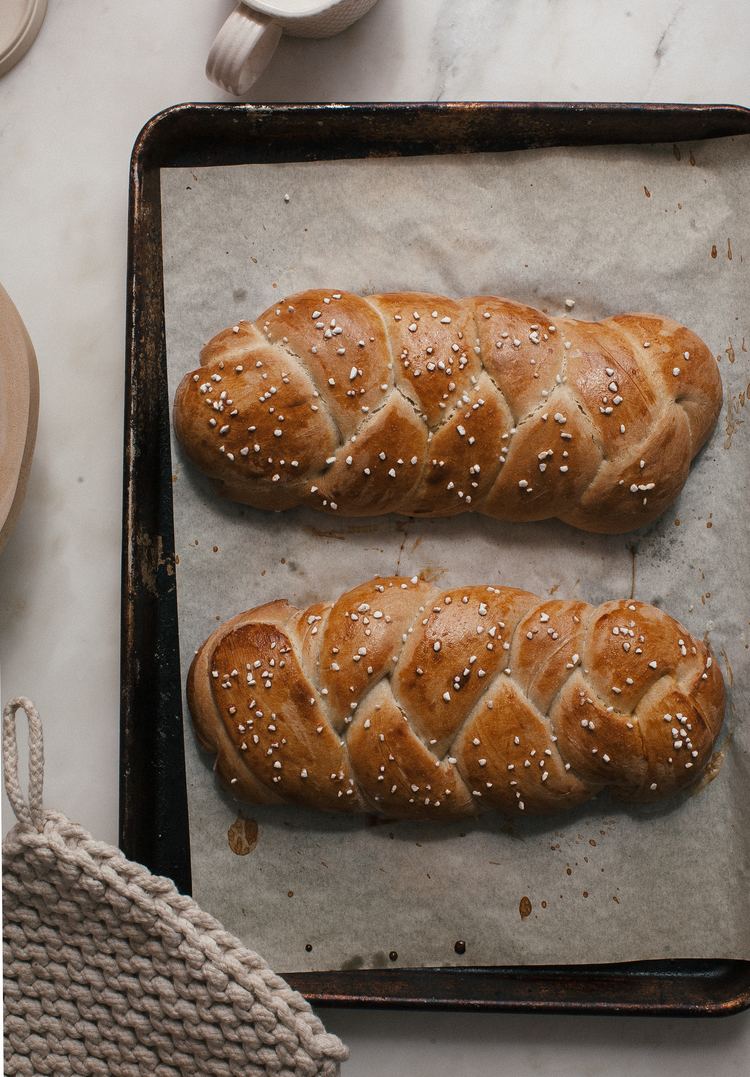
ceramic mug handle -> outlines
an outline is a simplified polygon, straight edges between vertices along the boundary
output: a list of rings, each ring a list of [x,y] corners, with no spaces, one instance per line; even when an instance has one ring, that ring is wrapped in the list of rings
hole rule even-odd
[[[273,55],[282,33],[281,25],[266,16],[250,10],[244,3],[240,2],[221,27],[210,50],[206,65],[206,74],[208,78],[226,91],[237,96],[245,95],[265,69]]]

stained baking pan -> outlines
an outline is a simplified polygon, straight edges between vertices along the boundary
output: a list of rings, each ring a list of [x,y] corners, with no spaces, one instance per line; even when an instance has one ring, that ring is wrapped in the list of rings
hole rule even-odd
[[[168,110],[147,123],[134,148],[130,182],[122,616],[120,837],[124,852],[191,891],[183,737],[169,427],[170,411],[167,387],[159,169],[169,167],[501,151],[547,146],[674,142],[750,133],[750,111],[728,106],[545,105],[483,103],[331,106],[182,105]],[[519,1010],[542,1012],[715,1015],[735,1012],[750,1005],[750,962],[725,960],[669,961],[605,965],[487,967],[475,968],[343,970],[286,974],[290,982],[316,1003],[402,1007]]]

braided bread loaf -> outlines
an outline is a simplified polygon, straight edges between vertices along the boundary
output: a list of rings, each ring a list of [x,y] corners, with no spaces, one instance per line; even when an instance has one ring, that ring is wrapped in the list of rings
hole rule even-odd
[[[188,374],[177,389],[174,412],[175,429],[189,457],[231,498],[264,509],[283,509],[300,504],[349,516],[397,513],[443,517],[474,510],[503,520],[526,521],[555,517],[589,531],[615,533],[637,528],[653,520],[675,499],[686,479],[691,461],[713,429],[723,393],[717,364],[710,350],[688,329],[656,315],[629,314],[593,323],[564,318],[554,323],[539,310],[490,295],[457,301],[418,293],[360,296],[315,290],[285,298],[252,323],[243,321],[215,336],[201,351],[201,368]]]
[[[239,798],[260,803],[292,802],[318,809],[437,819],[471,815],[488,810],[543,813],[578,805],[606,787],[621,799],[655,801],[687,786],[702,772],[722,724],[724,681],[706,646],[659,609],[628,599],[594,608],[582,601],[542,600],[523,590],[478,586],[441,591],[417,578],[372,579],[330,603],[299,610],[281,600],[241,614],[217,629],[197,652],[188,676],[188,700],[199,742],[216,756],[217,773]]]

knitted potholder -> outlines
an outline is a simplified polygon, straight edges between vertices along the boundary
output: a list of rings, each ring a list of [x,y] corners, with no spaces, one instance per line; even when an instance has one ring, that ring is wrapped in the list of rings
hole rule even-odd
[[[3,843],[5,1073],[9,1075],[100,1075],[106,1077],[252,1077],[270,1074],[286,1077],[335,1077],[348,1052],[339,1039],[327,1033],[305,999],[189,898],[179,894],[170,879],[156,877],[61,815],[42,808],[43,751],[41,722],[33,703],[18,697],[3,712],[3,759],[6,790],[18,821]],[[19,783],[15,714],[23,708],[29,721],[29,797],[25,799]]]

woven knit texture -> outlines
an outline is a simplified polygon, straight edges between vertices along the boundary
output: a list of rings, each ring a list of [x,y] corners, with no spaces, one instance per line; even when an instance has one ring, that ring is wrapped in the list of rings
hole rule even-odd
[[[258,1075],[334,1077],[348,1052],[336,1036],[328,1034],[303,997],[189,898],[179,894],[170,880],[154,876],[58,813],[42,809],[41,790],[42,768],[41,724],[32,703],[22,698],[11,702],[3,713],[3,743],[6,790],[19,820],[3,844],[5,1071],[6,1075],[100,1075],[104,1077],[176,1077],[228,1077]],[[29,717],[29,797],[23,797],[18,779],[14,713],[22,707]]]

